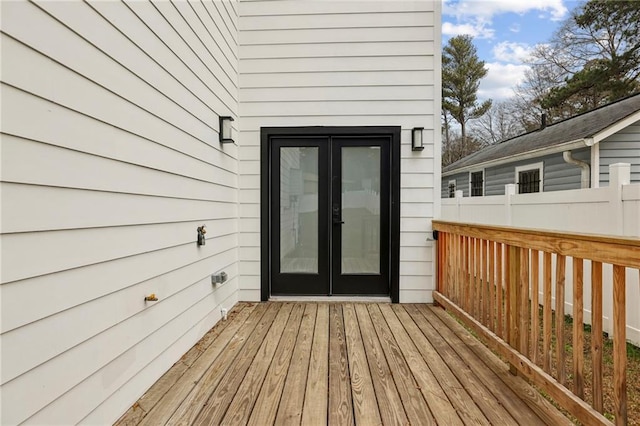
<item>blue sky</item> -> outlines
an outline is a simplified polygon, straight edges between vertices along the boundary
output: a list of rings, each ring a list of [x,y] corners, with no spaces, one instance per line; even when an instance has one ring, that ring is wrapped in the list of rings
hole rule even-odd
[[[480,58],[486,62],[489,73],[481,83],[478,95],[483,99],[490,98],[497,100],[508,98],[513,94],[512,88],[521,81],[527,67],[522,61],[535,45],[547,42],[562,21],[567,18],[571,10],[582,2],[575,0],[443,0],[443,14],[442,18],[443,46],[455,35],[466,34],[472,35]]]

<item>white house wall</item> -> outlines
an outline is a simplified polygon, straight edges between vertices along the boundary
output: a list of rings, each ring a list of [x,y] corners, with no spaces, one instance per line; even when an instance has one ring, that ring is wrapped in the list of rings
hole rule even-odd
[[[218,115],[237,116],[237,3],[219,2],[89,2],[2,2],[2,57],[2,270],[1,274],[2,424],[30,423],[35,424],[111,424],[220,318],[220,307],[232,307],[238,299],[238,148],[218,143]],[[210,273],[225,269],[230,279],[220,287],[211,287]],[[207,225],[207,245],[196,247],[196,226]],[[144,296],[154,292],[160,301],[144,303]]]
[[[239,39],[240,133],[240,300],[260,300],[260,128],[272,126],[401,126],[401,197],[400,302],[430,302],[433,286],[432,242],[428,242],[430,219],[434,216],[436,191],[439,187],[440,34],[440,2],[424,1],[318,2],[272,1],[248,1],[240,3]],[[426,149],[421,152],[411,152],[411,128],[425,127]]]

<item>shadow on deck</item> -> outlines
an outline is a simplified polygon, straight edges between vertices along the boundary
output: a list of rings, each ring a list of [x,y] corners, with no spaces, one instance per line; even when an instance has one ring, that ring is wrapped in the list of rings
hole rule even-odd
[[[510,374],[507,366],[440,308],[429,305],[399,305],[367,303],[268,303],[238,303],[230,313],[228,320],[220,322],[157,382],[118,420],[117,425],[157,424],[308,424],[363,425],[386,424],[439,424],[443,425],[482,424],[507,425],[516,424],[571,424],[568,420],[523,380]]]

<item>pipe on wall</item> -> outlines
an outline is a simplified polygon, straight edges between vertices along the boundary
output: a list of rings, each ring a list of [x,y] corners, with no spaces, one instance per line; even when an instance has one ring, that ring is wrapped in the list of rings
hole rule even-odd
[[[588,163],[574,158],[571,151],[563,151],[563,158],[566,163],[571,164],[577,166],[581,168],[581,189],[590,188],[590,166]]]

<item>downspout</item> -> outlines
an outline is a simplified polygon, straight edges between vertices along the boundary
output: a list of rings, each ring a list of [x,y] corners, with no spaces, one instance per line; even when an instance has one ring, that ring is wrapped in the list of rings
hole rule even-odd
[[[574,158],[571,151],[563,151],[563,158],[566,163],[571,164],[577,166],[581,168],[581,187],[582,189],[590,187],[590,166],[588,163]]]

